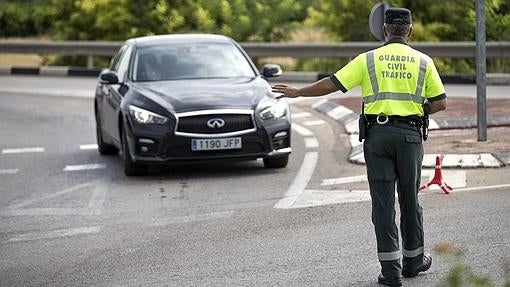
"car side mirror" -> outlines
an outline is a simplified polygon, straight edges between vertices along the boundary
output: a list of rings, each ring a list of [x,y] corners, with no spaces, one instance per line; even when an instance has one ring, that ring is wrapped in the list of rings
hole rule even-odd
[[[118,84],[119,82],[119,80],[116,72],[111,70],[106,70],[102,72],[101,72],[99,76],[99,79],[102,84]]]
[[[276,77],[281,75],[282,74],[282,70],[280,66],[276,64],[266,64],[265,66],[264,64],[262,71],[262,75],[266,78]]]

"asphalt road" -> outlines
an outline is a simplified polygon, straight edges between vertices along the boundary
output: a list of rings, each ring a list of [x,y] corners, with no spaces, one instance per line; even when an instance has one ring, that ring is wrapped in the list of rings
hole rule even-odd
[[[19,77],[1,76],[0,81],[0,286],[377,286],[376,279],[379,272],[366,182],[362,180],[365,166],[347,163],[350,145],[342,127],[311,109],[314,100],[292,102],[293,122],[293,151],[287,169],[265,170],[261,161],[157,168],[144,178],[127,178],[123,175],[119,156],[103,157],[94,149],[95,139],[92,99],[95,80],[86,78]],[[447,275],[451,265],[448,258],[433,252],[434,246],[443,242],[452,242],[465,252],[465,259],[476,274],[484,274],[501,284],[504,280],[503,266],[510,263],[510,192],[508,174],[510,167],[496,169],[479,169],[459,171],[464,177],[463,186],[447,196],[436,191],[429,191],[420,196],[425,215],[426,250],[433,253],[434,263],[430,271],[413,279],[404,280],[404,286],[437,286]],[[465,93],[474,87],[459,86],[459,93]]]

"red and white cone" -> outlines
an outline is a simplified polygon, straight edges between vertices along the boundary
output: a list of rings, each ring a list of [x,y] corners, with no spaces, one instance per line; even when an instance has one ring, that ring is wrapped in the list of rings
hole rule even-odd
[[[421,191],[428,188],[429,186],[434,184],[440,186],[440,187],[445,194],[449,194],[453,189],[453,188],[446,184],[443,179],[442,176],[441,164],[441,160],[440,156],[437,156],[436,158],[435,171],[434,176],[431,181],[424,185],[419,188],[419,191]]]

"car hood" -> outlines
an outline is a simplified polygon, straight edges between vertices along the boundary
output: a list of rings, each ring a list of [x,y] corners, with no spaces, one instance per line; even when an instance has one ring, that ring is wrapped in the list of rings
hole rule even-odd
[[[263,97],[272,95],[271,89],[268,82],[258,76],[257,78],[241,78],[180,80],[134,83],[133,88],[139,93],[169,110],[177,113],[200,110],[232,108],[247,109],[254,109]]]

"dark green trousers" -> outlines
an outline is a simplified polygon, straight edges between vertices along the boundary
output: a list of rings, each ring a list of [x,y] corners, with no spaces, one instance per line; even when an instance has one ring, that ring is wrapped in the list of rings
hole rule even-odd
[[[400,277],[402,268],[409,271],[415,271],[420,265],[423,259],[423,222],[422,209],[418,201],[418,192],[420,181],[423,156],[423,147],[420,132],[414,127],[404,122],[382,125],[376,124],[369,129],[364,144],[364,153],[372,202],[372,221],[375,227],[377,243],[378,257],[381,264],[382,274],[387,277]],[[399,235],[395,220],[395,185],[397,189],[401,216],[400,221],[400,227],[403,249],[399,249]],[[401,254],[403,254],[402,267],[400,263]]]

